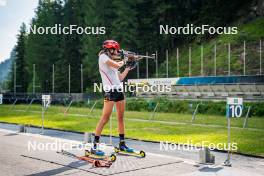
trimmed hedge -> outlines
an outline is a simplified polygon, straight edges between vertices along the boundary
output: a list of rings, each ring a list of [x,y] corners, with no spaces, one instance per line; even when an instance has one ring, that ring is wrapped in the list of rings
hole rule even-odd
[[[193,113],[198,103],[199,104],[200,103],[198,110],[198,113],[202,114],[217,115],[225,115],[226,111],[226,104],[225,102],[221,102],[203,101],[205,102],[197,101],[176,100],[172,100],[164,98],[151,99],[133,98],[130,98],[126,99],[126,109],[130,111],[153,111],[158,102],[159,104],[157,110],[159,112],[182,113],[189,114]],[[255,116],[264,117],[264,103],[244,103],[244,107],[243,116],[247,113],[248,107],[251,106],[250,116]],[[92,107],[95,101],[91,101],[89,105],[87,102],[81,102],[73,103],[73,107],[74,106],[82,107],[80,106]],[[98,100],[96,106],[96,108],[103,108],[103,102],[102,100]]]

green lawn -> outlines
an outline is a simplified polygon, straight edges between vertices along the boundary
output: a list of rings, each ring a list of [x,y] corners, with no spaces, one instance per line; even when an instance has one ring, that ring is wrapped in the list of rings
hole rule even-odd
[[[192,125],[191,121],[192,115],[188,114],[161,113],[157,113],[154,120],[187,123],[185,124],[167,124],[162,122],[148,121],[135,121],[132,119],[143,119],[148,120],[151,114],[148,112],[136,112],[130,111],[125,113],[126,123],[126,137],[135,138],[144,140],[161,141],[165,141],[177,143],[186,143],[190,142],[198,145],[205,141],[216,144],[219,143],[226,143],[227,139],[226,118],[223,116],[198,115],[194,124],[199,124],[204,126]],[[45,126],[53,128],[64,129],[83,132],[87,131],[91,131],[93,132],[100,116],[101,110],[97,109],[90,115],[90,108],[79,108],[73,107],[69,110],[68,115],[63,114],[65,107],[59,106],[51,106],[46,113],[45,118]],[[250,154],[264,156],[264,118],[257,117],[249,118],[249,125],[250,129],[236,128],[232,128],[231,133],[231,141],[237,143],[238,148],[237,152]],[[30,124],[40,126],[41,124],[41,107],[37,105],[33,105],[28,112],[20,111],[26,109],[26,105],[17,105],[12,111],[10,105],[0,105],[0,121],[23,124]],[[244,118],[240,118],[238,119],[231,119],[232,127],[242,127]],[[114,116],[113,121],[113,134],[118,135],[116,128],[117,126],[116,119]],[[102,134],[109,134],[109,126],[107,124]],[[216,127],[208,126],[206,124],[215,125],[220,125]]]

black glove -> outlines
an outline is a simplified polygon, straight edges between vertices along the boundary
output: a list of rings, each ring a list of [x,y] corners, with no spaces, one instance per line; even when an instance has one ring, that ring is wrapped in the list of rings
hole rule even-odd
[[[127,61],[125,65],[127,66],[125,67],[130,69],[130,70],[134,69],[137,65],[137,61],[131,60],[132,61]]]

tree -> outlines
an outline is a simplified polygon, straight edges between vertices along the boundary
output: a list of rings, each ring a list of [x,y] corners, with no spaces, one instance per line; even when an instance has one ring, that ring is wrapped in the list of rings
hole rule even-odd
[[[22,23],[21,27],[20,28],[19,33],[17,36],[17,42],[13,52],[14,52],[15,59],[13,61],[12,65],[12,69],[10,73],[10,79],[8,87],[11,91],[16,92],[27,92],[28,82],[28,74],[26,66],[26,60],[25,55],[26,51],[25,48],[27,40],[26,27],[25,23]],[[14,75],[16,76],[14,79]]]
[[[57,69],[61,68],[56,66],[61,66],[59,62],[63,56],[63,46],[64,36],[61,34],[50,34],[52,33],[44,34],[38,34],[40,33],[35,34],[31,32],[28,37],[27,52],[27,62],[29,70],[31,83],[29,91],[32,91],[33,64],[35,64],[36,68],[35,77],[38,78],[35,84],[41,87],[35,91],[46,92],[52,92],[52,66],[54,63]],[[59,25],[63,22],[62,18],[64,14],[63,14],[62,10],[63,6],[62,7],[62,2],[58,0],[54,1],[46,0],[40,0],[38,7],[36,11],[36,16],[32,20],[31,24],[31,28],[36,27],[36,28],[41,27],[51,27],[55,26],[55,24]],[[63,86],[59,85],[63,82],[59,81],[56,81],[55,91],[62,91],[58,89]],[[57,75],[60,74],[56,72]],[[64,73],[61,74],[65,75]]]

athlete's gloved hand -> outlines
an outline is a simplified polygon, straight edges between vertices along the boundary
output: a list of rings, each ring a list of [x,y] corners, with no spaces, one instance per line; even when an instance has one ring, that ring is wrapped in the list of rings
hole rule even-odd
[[[125,62],[125,67],[130,69],[131,70],[135,68],[137,64],[136,58],[135,58],[134,54],[130,54],[126,55],[126,56],[124,60]]]
[[[136,68],[138,62],[133,60],[131,61],[127,61],[126,64],[126,68],[130,68],[128,69],[132,70],[135,68]]]

